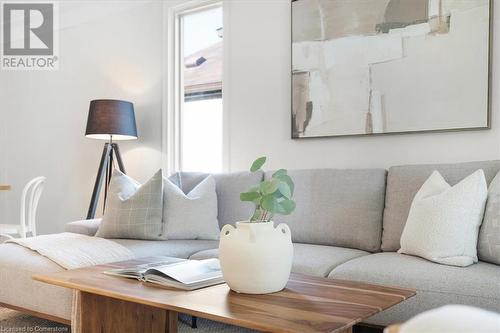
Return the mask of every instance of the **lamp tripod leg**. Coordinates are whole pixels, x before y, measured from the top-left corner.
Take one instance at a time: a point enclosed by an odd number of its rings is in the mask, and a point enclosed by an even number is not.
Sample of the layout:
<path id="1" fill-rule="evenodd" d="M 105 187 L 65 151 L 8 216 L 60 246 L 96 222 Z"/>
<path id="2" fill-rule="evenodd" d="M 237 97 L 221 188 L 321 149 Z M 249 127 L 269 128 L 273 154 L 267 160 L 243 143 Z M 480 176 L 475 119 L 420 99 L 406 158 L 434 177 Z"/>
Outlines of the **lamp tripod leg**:
<path id="1" fill-rule="evenodd" d="M 125 174 L 126 173 L 125 170 L 124 165 L 120 152 L 119 147 L 117 143 L 112 143 L 112 148 L 114 151 L 118 165 L 119 168 L 121 172 Z"/>
<path id="2" fill-rule="evenodd" d="M 113 147 L 111 143 L 111 148 L 109 151 L 109 156 L 107 166 L 105 184 L 104 193 L 103 210 L 103 214 L 104 214 L 106 206 L 106 202 L 108 194 L 108 190 L 112 175 L 113 169 Z"/>
<path id="3" fill-rule="evenodd" d="M 94 219 L 96 211 L 103 179 L 107 174 L 107 169 L 109 165 L 110 159 L 110 152 L 112 152 L 112 147 L 109 143 L 105 143 L 101 157 L 96 179 L 91 199 L 90 204 L 87 215 L 87 219 Z"/>

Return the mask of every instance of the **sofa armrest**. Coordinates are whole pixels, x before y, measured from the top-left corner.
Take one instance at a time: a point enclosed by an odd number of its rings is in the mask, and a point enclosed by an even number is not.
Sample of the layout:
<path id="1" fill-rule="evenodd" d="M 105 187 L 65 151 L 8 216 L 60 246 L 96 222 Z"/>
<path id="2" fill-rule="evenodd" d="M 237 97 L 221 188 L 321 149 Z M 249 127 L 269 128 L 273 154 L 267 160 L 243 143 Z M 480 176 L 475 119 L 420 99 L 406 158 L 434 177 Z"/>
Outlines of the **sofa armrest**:
<path id="1" fill-rule="evenodd" d="M 67 232 L 76 233 L 90 236 L 94 236 L 97 232 L 98 229 L 101 222 L 101 218 L 97 219 L 94 219 L 77 221 L 71 222 L 66 224 L 64 230 Z"/>

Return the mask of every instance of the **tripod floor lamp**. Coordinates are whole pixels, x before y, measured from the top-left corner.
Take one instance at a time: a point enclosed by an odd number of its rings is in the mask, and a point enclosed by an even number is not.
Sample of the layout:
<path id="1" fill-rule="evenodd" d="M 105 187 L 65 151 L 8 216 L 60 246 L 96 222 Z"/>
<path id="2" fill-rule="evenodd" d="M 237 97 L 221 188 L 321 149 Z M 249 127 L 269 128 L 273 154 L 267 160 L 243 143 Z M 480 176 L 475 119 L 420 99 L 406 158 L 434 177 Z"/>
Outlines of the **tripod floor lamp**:
<path id="1" fill-rule="evenodd" d="M 87 219 L 94 219 L 102 184 L 105 180 L 105 198 L 106 200 L 108 186 L 112 174 L 114 157 L 117 162 L 119 170 L 125 173 L 125 170 L 118 146 L 118 144 L 113 141 L 137 139 L 137 131 L 133 104 L 127 101 L 115 100 L 101 100 L 93 100 L 90 104 L 86 130 L 85 135 L 89 138 L 104 140 L 108 141 L 104 145 L 90 204 L 87 215 Z"/>

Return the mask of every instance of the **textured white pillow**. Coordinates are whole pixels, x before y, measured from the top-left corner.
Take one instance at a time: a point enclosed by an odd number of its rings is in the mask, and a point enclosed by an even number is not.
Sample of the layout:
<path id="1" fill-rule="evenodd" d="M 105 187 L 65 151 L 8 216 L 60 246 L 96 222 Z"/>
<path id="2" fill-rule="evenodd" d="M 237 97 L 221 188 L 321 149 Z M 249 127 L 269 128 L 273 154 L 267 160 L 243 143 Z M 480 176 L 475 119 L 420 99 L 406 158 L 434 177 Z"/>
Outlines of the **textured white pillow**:
<path id="1" fill-rule="evenodd" d="M 489 333 L 500 332 L 500 314 L 468 306 L 460 305 L 448 305 L 428 311 L 419 314 L 402 325 L 399 332 L 402 333 L 443 333 L 447 332 L 460 333 Z"/>
<path id="2" fill-rule="evenodd" d="M 164 180 L 164 201 L 163 220 L 166 225 L 166 229 L 167 239 L 195 239 L 218 240 L 220 231 L 217 217 L 218 211 L 215 179 L 209 175 L 187 194 L 186 194 L 177 186 L 167 179 Z"/>
<path id="3" fill-rule="evenodd" d="M 401 237 L 401 249 L 397 252 L 419 256 L 438 263 L 457 266 L 468 266 L 478 261 L 477 254 L 477 244 L 479 228 L 483 217 L 485 204 L 487 197 L 487 186 L 483 170 L 478 170 L 451 188 L 438 171 L 434 171 L 423 185 L 414 198 L 404 230 Z"/>

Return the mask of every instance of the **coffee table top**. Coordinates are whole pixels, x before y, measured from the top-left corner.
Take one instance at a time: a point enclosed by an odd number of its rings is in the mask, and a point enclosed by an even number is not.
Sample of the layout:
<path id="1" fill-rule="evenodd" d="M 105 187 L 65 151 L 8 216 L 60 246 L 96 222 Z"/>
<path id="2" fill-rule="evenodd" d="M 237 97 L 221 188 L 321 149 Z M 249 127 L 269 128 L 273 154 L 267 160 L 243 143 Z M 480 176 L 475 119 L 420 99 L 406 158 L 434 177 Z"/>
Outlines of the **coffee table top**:
<path id="1" fill-rule="evenodd" d="M 332 332 L 348 328 L 367 318 L 415 295 L 413 290 L 389 287 L 349 281 L 321 278 L 297 274 L 292 274 L 286 288 L 281 292 L 264 295 L 239 294 L 230 290 L 226 284 L 219 285 L 193 291 L 184 291 L 156 286 L 131 279 L 115 277 L 103 274 L 105 270 L 164 260 L 166 257 L 151 257 L 142 259 L 85 268 L 44 275 L 34 275 L 34 279 L 40 281 L 85 292 L 165 309 L 225 323 L 262 331 L 297 332 Z"/>

